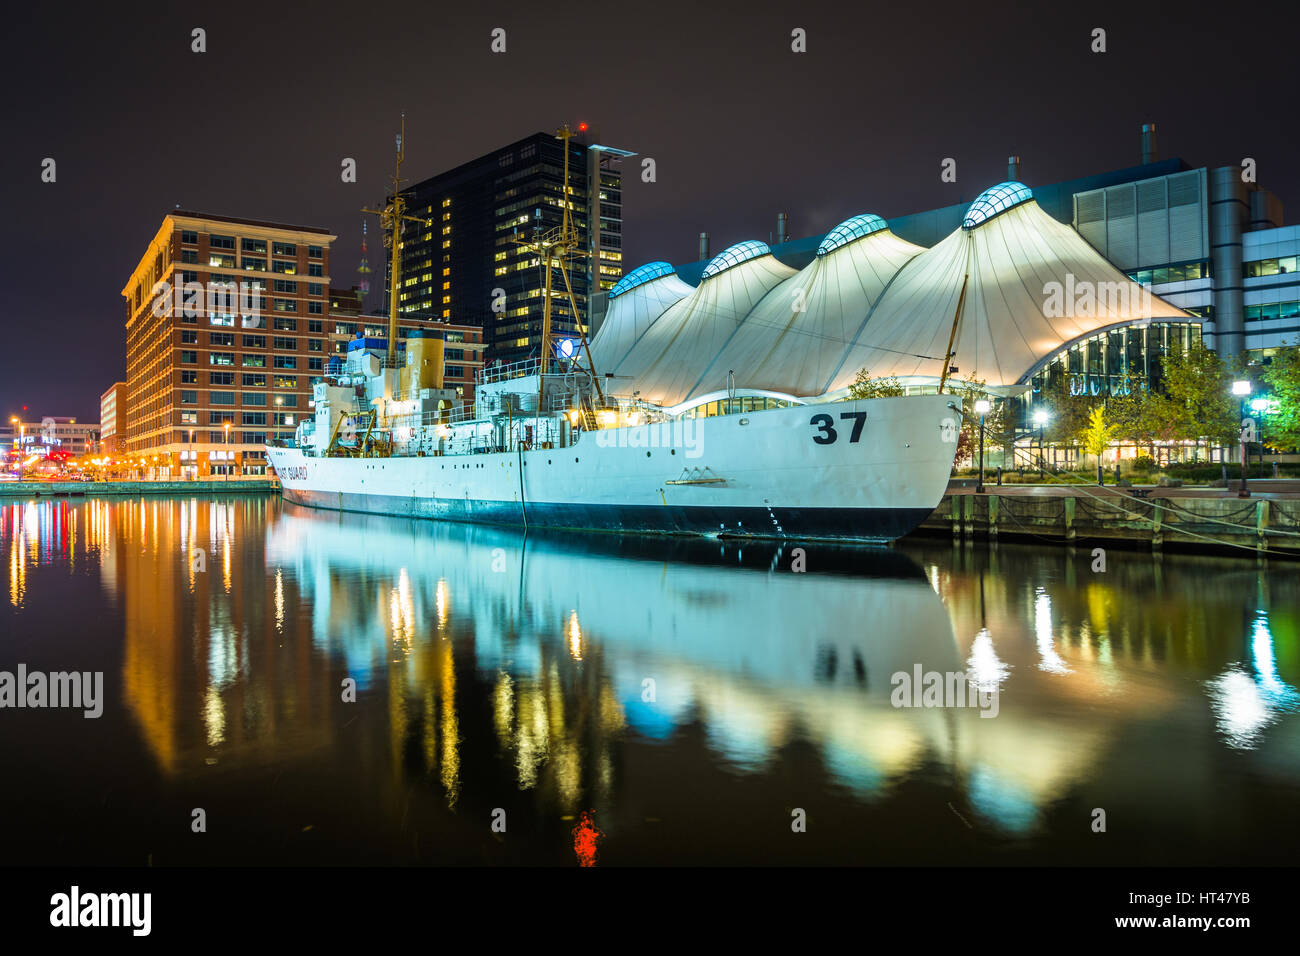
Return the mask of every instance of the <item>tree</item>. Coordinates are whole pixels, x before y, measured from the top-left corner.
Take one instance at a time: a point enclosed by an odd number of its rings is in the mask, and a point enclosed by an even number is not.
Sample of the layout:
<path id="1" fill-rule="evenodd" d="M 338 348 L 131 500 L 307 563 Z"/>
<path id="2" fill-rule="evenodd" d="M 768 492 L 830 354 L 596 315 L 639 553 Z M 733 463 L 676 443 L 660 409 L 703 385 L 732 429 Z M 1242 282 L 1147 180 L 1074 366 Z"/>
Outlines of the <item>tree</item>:
<path id="1" fill-rule="evenodd" d="M 1105 404 L 1107 420 L 1115 427 L 1115 439 L 1148 448 L 1151 458 L 1155 457 L 1157 442 L 1174 441 L 1185 427 L 1186 410 L 1163 395 L 1148 389 L 1144 378 L 1140 374 L 1131 372 L 1126 375 L 1123 387 L 1112 393 Z"/>
<path id="2" fill-rule="evenodd" d="M 1204 440 L 1221 445 L 1233 444 L 1239 440 L 1241 401 L 1232 395 L 1231 388 L 1237 368 L 1201 343 L 1197 343 L 1186 349 L 1173 348 L 1162 361 L 1162 388 L 1173 408 L 1165 410 L 1174 417 L 1170 424 L 1174 439 L 1198 442 Z"/>
<path id="3" fill-rule="evenodd" d="M 903 396 L 906 391 L 896 377 L 890 377 L 875 379 L 871 378 L 867 369 L 863 368 L 858 371 L 853 382 L 848 387 L 848 399 L 853 400 Z"/>
<path id="4" fill-rule="evenodd" d="M 1150 396 L 1141 375 L 1129 372 L 1124 377 L 1121 387 L 1113 391 L 1107 399 L 1105 406 L 1108 421 L 1114 426 L 1117 439 L 1130 442 L 1135 445 L 1150 444 L 1153 440 L 1145 414 Z"/>
<path id="5" fill-rule="evenodd" d="M 1048 442 L 1069 447 L 1077 446 L 1087 425 L 1090 413 L 1099 400 L 1087 395 L 1071 395 L 1066 374 L 1049 375 L 1044 387 L 1042 400 L 1050 416 L 1043 436 Z"/>
<path id="6" fill-rule="evenodd" d="M 1273 402 L 1267 421 L 1267 431 L 1263 436 L 1273 447 L 1280 450 L 1300 447 L 1300 344 L 1285 344 L 1273 356 L 1270 364 L 1264 367 L 1262 378 L 1270 391 Z"/>
<path id="7" fill-rule="evenodd" d="M 1082 435 L 1084 450 L 1097 457 L 1097 466 L 1098 484 L 1103 485 L 1102 456 L 1112 443 L 1116 426 L 1106 422 L 1105 406 L 1097 405 L 1090 411 L 1089 422 Z"/>
<path id="8" fill-rule="evenodd" d="M 991 447 L 996 447 L 1002 449 L 1002 463 L 1004 468 L 1014 467 L 1014 448 L 1018 433 L 1016 418 L 1012 402 L 1006 401 L 994 404 L 992 412 L 986 419 L 986 440 Z"/>
<path id="9" fill-rule="evenodd" d="M 1005 430 L 1004 421 L 1007 413 L 1005 403 L 992 401 L 994 396 L 987 391 L 985 380 L 972 378 L 952 384 L 952 394 L 961 398 L 962 420 L 955 461 L 964 461 L 973 459 L 977 453 L 978 445 L 980 417 L 975 408 L 976 401 L 982 399 L 992 402 L 991 410 L 985 415 L 985 428 L 986 448 L 990 435 L 1000 435 Z"/>

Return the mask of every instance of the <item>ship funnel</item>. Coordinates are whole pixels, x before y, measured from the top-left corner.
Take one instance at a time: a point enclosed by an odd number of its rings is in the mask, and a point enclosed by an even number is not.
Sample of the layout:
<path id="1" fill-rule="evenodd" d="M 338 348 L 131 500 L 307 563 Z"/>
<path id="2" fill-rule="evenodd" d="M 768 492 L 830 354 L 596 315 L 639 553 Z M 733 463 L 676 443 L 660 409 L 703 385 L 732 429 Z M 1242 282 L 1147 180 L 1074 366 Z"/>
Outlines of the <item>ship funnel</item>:
<path id="1" fill-rule="evenodd" d="M 433 389 L 442 389 L 444 381 L 444 361 L 445 349 L 444 334 L 441 330 L 425 329 L 416 329 L 408 332 L 406 341 L 407 345 L 406 350 L 408 366 L 412 371 L 412 390 Z"/>

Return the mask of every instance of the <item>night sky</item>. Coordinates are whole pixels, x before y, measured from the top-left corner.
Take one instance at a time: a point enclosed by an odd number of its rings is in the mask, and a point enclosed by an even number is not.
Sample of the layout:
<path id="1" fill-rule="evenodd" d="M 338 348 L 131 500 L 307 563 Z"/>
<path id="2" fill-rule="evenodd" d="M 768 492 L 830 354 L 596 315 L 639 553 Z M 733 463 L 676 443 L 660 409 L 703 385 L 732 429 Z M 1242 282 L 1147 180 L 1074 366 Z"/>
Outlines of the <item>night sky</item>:
<path id="1" fill-rule="evenodd" d="M 325 227 L 337 234 L 331 268 L 334 286 L 355 285 L 363 207 L 383 199 L 400 111 L 407 112 L 407 174 L 422 179 L 536 131 L 584 121 L 598 128 L 600 140 L 656 159 L 657 183 L 641 183 L 638 166 L 627 166 L 624 193 L 625 268 L 654 259 L 693 261 L 700 230 L 710 231 L 713 251 L 744 238 L 768 239 L 779 211 L 788 211 L 794 238 L 823 231 L 857 212 L 894 216 L 968 200 L 1005 176 L 1007 155 L 1022 155 L 1022 179 L 1033 186 L 1136 164 L 1142 122 L 1158 123 L 1160 156 L 1215 166 L 1256 159 L 1259 181 L 1300 217 L 1295 59 L 1284 39 L 1294 33 L 1294 5 L 1238 5 L 1213 18 L 1195 4 L 1042 4 L 1029 8 L 973 3 L 567 3 L 563 15 L 546 15 L 537 4 L 231 3 L 216 10 L 166 4 L 24 4 L 6 8 L 4 182 L 5 373 L 0 379 L 0 411 L 98 419 L 98 396 L 125 372 L 123 285 L 167 212 L 175 208 Z M 357 159 L 358 183 L 340 182 L 342 158 Z M 1094 27 L 1107 29 L 1107 53 L 1089 51 Z M 957 183 L 939 181 L 944 157 L 957 159 Z M 207 30 L 207 53 L 191 53 L 192 28 Z M 507 53 L 490 52 L 491 30 L 507 30 Z M 807 30 L 807 53 L 791 53 L 791 30 Z M 57 161 L 57 183 L 41 183 L 43 158 Z M 371 220 L 371 265 L 384 258 Z"/>

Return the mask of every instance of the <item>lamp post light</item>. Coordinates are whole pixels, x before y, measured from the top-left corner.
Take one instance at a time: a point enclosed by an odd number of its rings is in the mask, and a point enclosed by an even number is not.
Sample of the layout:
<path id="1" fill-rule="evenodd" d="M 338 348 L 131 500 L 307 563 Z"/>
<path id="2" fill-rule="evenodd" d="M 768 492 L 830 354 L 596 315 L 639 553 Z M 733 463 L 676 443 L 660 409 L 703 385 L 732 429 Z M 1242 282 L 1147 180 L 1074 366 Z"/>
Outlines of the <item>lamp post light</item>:
<path id="1" fill-rule="evenodd" d="M 226 463 L 225 461 L 225 471 L 224 480 L 229 480 L 230 462 L 230 452 L 228 447 L 230 442 L 230 436 L 231 422 L 227 421 L 223 424 Z"/>
<path id="2" fill-rule="evenodd" d="M 1033 414 L 1033 422 L 1038 426 L 1039 448 L 1039 466 L 1040 474 L 1044 473 L 1043 440 L 1044 428 L 1050 417 L 1047 409 L 1039 408 Z"/>
<path id="3" fill-rule="evenodd" d="M 991 409 L 991 402 L 986 399 L 977 399 L 974 404 L 975 411 L 980 415 L 979 450 L 979 467 L 976 494 L 985 494 L 984 479 L 984 457 L 985 435 L 985 416 Z"/>
<path id="4" fill-rule="evenodd" d="M 1269 411 L 1272 405 L 1272 400 L 1267 397 L 1261 396 L 1250 401 L 1250 408 L 1255 414 L 1255 424 L 1256 440 L 1259 445 L 1259 476 L 1263 477 L 1263 457 L 1264 453 L 1263 430 L 1264 417 Z"/>
<path id="5" fill-rule="evenodd" d="M 25 427 L 16 416 L 12 416 L 10 422 L 15 425 L 19 426 L 20 434 L 20 439 L 18 445 L 18 480 L 22 482 L 23 466 L 23 456 L 25 453 L 24 445 L 25 431 Z"/>
<path id="6" fill-rule="evenodd" d="M 1251 393 L 1251 383 L 1247 380 L 1235 380 L 1232 385 L 1232 394 L 1240 399 L 1242 423 L 1240 432 L 1241 458 L 1241 484 L 1238 495 L 1239 499 L 1252 497 L 1248 488 L 1247 473 L 1247 431 L 1245 411 L 1245 398 Z"/>

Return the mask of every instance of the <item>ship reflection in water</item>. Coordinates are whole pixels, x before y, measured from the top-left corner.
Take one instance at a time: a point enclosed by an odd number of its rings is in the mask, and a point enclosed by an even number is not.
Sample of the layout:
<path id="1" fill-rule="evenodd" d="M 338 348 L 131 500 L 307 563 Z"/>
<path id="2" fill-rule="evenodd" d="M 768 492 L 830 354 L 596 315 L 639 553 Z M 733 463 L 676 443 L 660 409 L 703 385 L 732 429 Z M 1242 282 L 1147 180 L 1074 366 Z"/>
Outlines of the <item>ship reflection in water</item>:
<path id="1" fill-rule="evenodd" d="M 98 722 L 32 710 L 0 712 L 0 759 L 11 770 L 0 811 L 26 824 L 8 843 L 3 862 L 132 863 L 644 863 L 1180 863 L 1283 862 L 1300 848 L 1289 814 L 1300 791 L 1300 589 L 1295 566 L 1111 551 L 1105 572 L 1092 572 L 1090 552 L 908 542 L 893 550 L 559 535 L 311 511 L 265 497 L 49 502 L 4 506 L 0 546 L 7 575 L 0 668 L 105 670 L 106 709 Z M 993 700 L 989 706 L 895 707 L 893 675 L 962 674 Z M 191 832 L 192 808 L 206 810 L 208 833 Z"/>

